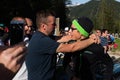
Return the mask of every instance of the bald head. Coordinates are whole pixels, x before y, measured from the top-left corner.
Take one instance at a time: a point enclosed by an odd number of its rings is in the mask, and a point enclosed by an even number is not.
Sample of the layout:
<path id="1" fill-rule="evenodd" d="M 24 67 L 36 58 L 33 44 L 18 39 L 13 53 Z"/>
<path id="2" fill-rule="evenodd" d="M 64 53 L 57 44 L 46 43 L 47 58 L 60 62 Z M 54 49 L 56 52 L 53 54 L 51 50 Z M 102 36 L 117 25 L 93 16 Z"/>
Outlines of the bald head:
<path id="1" fill-rule="evenodd" d="M 20 21 L 21 20 L 26 20 L 22 17 L 15 17 L 11 20 L 16 20 Z"/>
<path id="2" fill-rule="evenodd" d="M 26 22 L 24 18 L 22 17 L 15 17 L 11 20 L 10 24 L 26 24 Z"/>

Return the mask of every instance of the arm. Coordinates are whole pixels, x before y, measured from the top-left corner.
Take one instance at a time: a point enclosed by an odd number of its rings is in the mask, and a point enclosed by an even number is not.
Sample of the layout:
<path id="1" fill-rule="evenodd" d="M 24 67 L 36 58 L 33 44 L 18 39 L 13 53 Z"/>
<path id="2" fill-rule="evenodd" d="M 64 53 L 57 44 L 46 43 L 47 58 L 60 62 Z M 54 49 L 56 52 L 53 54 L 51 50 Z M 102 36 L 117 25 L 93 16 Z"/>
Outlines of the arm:
<path id="1" fill-rule="evenodd" d="M 71 44 L 60 44 L 59 47 L 58 47 L 56 52 L 72 52 L 84 49 L 85 48 L 94 43 L 96 40 L 95 40 L 91 38 L 81 41 L 78 41 Z"/>
<path id="2" fill-rule="evenodd" d="M 57 41 L 57 42 L 62 43 L 63 42 L 67 42 L 72 39 L 70 35 L 65 35 L 67 36 L 63 36 L 58 40 Z"/>
<path id="3" fill-rule="evenodd" d="M 107 53 L 108 49 L 108 47 L 107 46 L 103 46 L 104 50 L 104 53 Z"/>

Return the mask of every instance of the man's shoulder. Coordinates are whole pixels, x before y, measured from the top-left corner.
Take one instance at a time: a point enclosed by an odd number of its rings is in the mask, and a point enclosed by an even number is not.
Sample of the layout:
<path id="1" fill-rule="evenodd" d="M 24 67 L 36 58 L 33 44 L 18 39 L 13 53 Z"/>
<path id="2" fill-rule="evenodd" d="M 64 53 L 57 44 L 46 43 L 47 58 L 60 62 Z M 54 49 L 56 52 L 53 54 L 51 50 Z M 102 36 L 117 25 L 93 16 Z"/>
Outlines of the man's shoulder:
<path id="1" fill-rule="evenodd" d="M 88 47 L 83 50 L 86 51 L 90 51 L 94 53 L 103 53 L 104 51 L 104 50 L 101 44 L 94 44 L 96 43 L 92 44 Z"/>

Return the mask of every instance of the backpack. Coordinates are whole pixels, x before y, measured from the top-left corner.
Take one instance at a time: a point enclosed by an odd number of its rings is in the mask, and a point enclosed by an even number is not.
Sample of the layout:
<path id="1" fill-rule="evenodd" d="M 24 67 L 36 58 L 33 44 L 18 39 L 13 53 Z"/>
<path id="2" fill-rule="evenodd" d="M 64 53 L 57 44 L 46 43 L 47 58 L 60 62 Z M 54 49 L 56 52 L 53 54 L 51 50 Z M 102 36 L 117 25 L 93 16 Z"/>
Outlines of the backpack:
<path id="1" fill-rule="evenodd" d="M 91 45 L 87 48 L 82 51 L 82 55 L 80 61 L 81 59 L 80 63 L 81 61 L 80 72 L 80 79 L 83 80 L 111 80 L 113 72 L 112 73 L 113 69 L 113 64 L 112 60 L 108 54 L 104 54 L 104 50 L 102 46 L 97 44 L 93 44 Z"/>

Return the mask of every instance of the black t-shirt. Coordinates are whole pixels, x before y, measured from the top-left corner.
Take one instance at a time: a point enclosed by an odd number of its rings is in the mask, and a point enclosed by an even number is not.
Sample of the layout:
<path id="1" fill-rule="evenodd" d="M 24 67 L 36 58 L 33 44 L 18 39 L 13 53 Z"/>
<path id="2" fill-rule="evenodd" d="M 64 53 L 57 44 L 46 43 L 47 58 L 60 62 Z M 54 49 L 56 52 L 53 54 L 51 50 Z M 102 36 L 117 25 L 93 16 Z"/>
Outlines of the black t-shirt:
<path id="1" fill-rule="evenodd" d="M 42 33 L 38 31 L 36 31 L 32 37 L 29 44 L 28 49 L 28 53 L 26 57 L 26 64 L 28 71 L 28 79 L 31 80 L 53 80 L 55 72 L 56 60 L 56 50 L 59 45 L 59 43 L 53 40 L 47 36 Z"/>
<path id="2" fill-rule="evenodd" d="M 80 59 L 80 51 L 75 51 L 77 52 L 72 52 L 65 54 L 63 64 L 65 71 L 68 76 L 69 79 L 71 80 L 73 76 L 79 77 L 79 73 Z M 76 40 L 71 40 L 66 43 L 70 44 L 76 42 Z"/>
<path id="3" fill-rule="evenodd" d="M 112 74 L 112 70 L 113 66 L 112 65 L 112 61 L 110 57 L 108 57 L 110 56 L 104 53 L 104 49 L 101 44 L 93 44 L 88 47 L 82 50 L 67 54 L 65 54 L 64 61 L 64 66 L 68 76 L 71 78 L 74 76 L 79 77 L 80 77 L 80 80 L 98 80 L 98 78 L 96 79 L 97 70 L 101 71 L 102 69 L 102 72 L 104 68 L 105 70 L 104 65 L 105 65 L 107 69 L 106 68 L 105 74 L 102 73 L 104 77 L 105 80 L 110 80 Z M 70 63 L 73 62 L 73 63 L 72 67 L 69 63 Z M 101 80 L 103 80 L 102 78 Z"/>
<path id="4" fill-rule="evenodd" d="M 111 80 L 113 68 L 113 64 L 112 60 L 109 56 L 109 55 L 104 53 L 104 49 L 101 44 L 93 44 L 91 45 L 85 49 L 83 50 L 81 62 L 83 63 L 81 63 L 80 74 L 81 80 L 99 80 L 101 77 L 101 80 Z M 97 76 L 98 74 L 100 77 L 100 78 Z"/>

